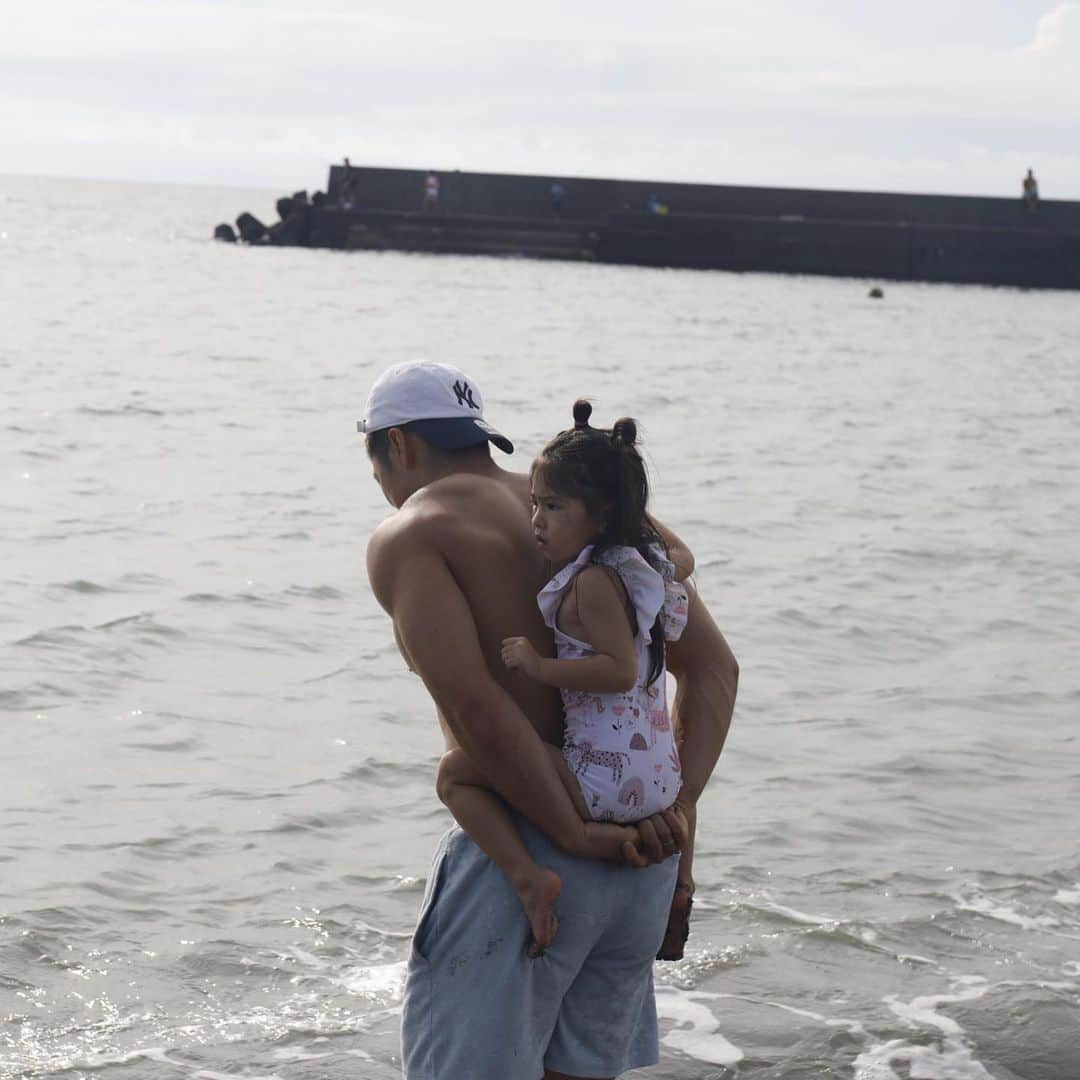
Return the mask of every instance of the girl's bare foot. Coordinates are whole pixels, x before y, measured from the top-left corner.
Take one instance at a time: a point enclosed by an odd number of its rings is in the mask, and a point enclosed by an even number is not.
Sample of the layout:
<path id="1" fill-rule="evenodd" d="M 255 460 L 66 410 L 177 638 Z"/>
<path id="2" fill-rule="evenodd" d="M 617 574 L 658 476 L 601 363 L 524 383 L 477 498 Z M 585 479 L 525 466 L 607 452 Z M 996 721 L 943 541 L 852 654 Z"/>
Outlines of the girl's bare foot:
<path id="1" fill-rule="evenodd" d="M 693 882 L 677 882 L 664 938 L 656 958 L 663 961 L 676 961 L 683 959 L 685 943 L 689 935 L 689 919 L 692 908 L 694 887 Z"/>
<path id="2" fill-rule="evenodd" d="M 554 939 L 558 928 L 558 922 L 554 912 L 554 904 L 561 890 L 562 882 L 559 876 L 549 869 L 538 867 L 519 883 L 516 889 L 530 924 L 531 936 L 528 947 L 528 957 L 535 958 L 542 956 Z"/>

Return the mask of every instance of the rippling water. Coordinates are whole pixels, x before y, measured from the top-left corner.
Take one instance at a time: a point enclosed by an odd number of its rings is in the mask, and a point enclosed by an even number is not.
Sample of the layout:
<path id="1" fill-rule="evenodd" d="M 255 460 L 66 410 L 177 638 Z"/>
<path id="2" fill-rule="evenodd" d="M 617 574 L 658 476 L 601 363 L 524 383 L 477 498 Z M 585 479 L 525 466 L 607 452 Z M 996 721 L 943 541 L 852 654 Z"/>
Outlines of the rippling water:
<path id="1" fill-rule="evenodd" d="M 0 178 L 2 517 L 0 619 L 0 1078 L 394 1078 L 403 962 L 435 839 L 449 822 L 431 786 L 440 744 L 426 695 L 395 654 L 387 621 L 366 589 L 362 550 L 384 512 L 353 423 L 375 371 L 418 355 L 460 363 L 482 383 L 492 420 L 517 439 L 521 468 L 587 393 L 602 419 L 629 412 L 642 420 L 659 510 L 696 549 L 699 586 L 743 664 L 736 723 L 702 810 L 696 916 L 686 962 L 657 966 L 664 1053 L 656 1078 L 1063 1080 L 1080 1077 L 1080 618 L 1076 538 L 1080 528 L 1080 296 L 888 283 L 876 302 L 863 281 L 673 272 L 503 260 L 228 248 L 207 240 L 213 225 L 247 208 L 268 217 L 273 193 Z"/>

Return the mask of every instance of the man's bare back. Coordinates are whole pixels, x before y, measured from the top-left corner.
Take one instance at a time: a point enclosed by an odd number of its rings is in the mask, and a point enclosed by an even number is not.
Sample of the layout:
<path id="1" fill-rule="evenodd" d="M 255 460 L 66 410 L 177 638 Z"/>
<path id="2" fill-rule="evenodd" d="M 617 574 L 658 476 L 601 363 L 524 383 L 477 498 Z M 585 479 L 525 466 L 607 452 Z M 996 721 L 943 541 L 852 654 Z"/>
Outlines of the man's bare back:
<path id="1" fill-rule="evenodd" d="M 437 549 L 445 560 L 471 611 L 483 656 L 491 674 L 520 707 L 544 741 L 558 746 L 561 740 L 561 704 L 558 690 L 509 671 L 500 659 L 501 642 L 510 635 L 526 636 L 541 655 L 553 656 L 551 632 L 543 623 L 535 598 L 547 577 L 545 561 L 535 542 L 531 526 L 528 476 L 505 471 L 492 464 L 492 472 L 481 475 L 456 474 L 437 481 L 416 492 L 393 518 L 384 523 L 376 534 L 379 541 L 392 543 L 406 532 L 420 534 L 426 543 Z M 449 741 L 455 746 L 457 741 L 440 714 Z M 381 537 L 384 529 L 393 536 Z"/>

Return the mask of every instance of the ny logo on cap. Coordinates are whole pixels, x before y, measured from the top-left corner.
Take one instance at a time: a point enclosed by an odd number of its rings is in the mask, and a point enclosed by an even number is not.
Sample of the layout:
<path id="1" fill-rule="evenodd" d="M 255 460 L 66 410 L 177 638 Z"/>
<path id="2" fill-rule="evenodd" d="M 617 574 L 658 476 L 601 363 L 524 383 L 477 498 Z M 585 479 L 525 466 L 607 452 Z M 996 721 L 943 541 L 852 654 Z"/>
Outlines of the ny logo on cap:
<path id="1" fill-rule="evenodd" d="M 479 410 L 480 407 L 473 397 L 472 390 L 467 383 L 457 379 L 452 388 L 457 398 L 458 405 L 466 405 L 473 409 Z"/>

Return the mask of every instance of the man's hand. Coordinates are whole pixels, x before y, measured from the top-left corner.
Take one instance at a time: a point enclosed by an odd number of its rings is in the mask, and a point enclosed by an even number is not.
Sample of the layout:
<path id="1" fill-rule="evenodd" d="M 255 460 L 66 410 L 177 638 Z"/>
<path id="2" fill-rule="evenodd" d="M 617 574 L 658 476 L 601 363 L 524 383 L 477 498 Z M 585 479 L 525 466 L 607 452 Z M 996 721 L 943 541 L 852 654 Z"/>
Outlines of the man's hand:
<path id="1" fill-rule="evenodd" d="M 626 843 L 622 849 L 622 860 L 626 865 L 636 868 L 643 868 L 663 861 L 682 850 L 687 841 L 688 833 L 688 822 L 682 810 L 677 804 L 660 813 L 634 823 L 639 835 L 638 844 Z"/>
<path id="2" fill-rule="evenodd" d="M 536 679 L 539 671 L 540 658 L 531 643 L 525 637 L 511 637 L 503 640 L 501 653 L 503 661 L 507 668 L 520 671 L 530 678 Z"/>

